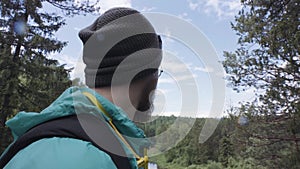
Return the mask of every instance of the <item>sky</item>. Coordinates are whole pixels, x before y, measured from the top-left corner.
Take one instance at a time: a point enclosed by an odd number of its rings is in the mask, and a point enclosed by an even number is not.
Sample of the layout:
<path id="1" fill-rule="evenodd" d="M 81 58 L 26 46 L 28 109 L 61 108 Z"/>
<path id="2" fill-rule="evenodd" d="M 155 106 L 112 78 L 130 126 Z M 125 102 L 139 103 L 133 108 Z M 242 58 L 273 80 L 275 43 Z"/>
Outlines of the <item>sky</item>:
<path id="1" fill-rule="evenodd" d="M 80 62 L 82 55 L 82 43 L 77 35 L 79 31 L 93 23 L 98 16 L 105 11 L 113 7 L 131 7 L 140 11 L 146 15 L 146 16 L 162 36 L 164 57 L 162 65 L 163 73 L 159 80 L 157 90 L 155 94 L 156 97 L 154 113 L 158 115 L 173 115 L 205 117 L 218 117 L 226 115 L 222 112 L 232 106 L 237 106 L 239 102 L 250 101 L 253 97 L 253 91 L 250 91 L 238 94 L 224 84 L 224 92 L 221 84 L 214 84 L 221 81 L 225 75 L 224 70 L 216 72 L 216 68 L 222 67 L 220 61 L 224 60 L 223 51 L 234 51 L 237 47 L 237 42 L 238 38 L 235 33 L 231 28 L 230 22 L 234 22 L 234 17 L 241 8 L 239 0 L 183 0 L 179 1 L 169 0 L 100 0 L 99 5 L 101 8 L 98 15 L 76 16 L 72 18 L 66 18 L 66 25 L 56 33 L 57 38 L 64 41 L 68 41 L 68 45 L 59 53 L 49 56 L 56 59 L 62 64 L 67 64 L 67 67 L 76 67 L 71 74 L 71 78 L 79 77 L 83 79 L 82 73 L 85 65 Z M 222 92 L 226 94 L 223 102 L 222 100 Z M 172 19 L 176 27 L 172 26 Z M 213 53 L 208 49 L 214 49 Z M 218 110 L 213 108 L 218 106 Z M 208 50 L 203 46 L 207 46 Z"/>

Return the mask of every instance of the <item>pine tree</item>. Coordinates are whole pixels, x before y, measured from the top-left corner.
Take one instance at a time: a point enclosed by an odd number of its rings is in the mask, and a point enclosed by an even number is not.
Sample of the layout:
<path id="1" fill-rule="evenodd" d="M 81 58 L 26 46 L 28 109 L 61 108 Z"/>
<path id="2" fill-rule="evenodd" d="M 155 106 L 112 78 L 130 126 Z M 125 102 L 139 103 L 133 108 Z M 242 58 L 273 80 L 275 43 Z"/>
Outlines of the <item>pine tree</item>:
<path id="1" fill-rule="evenodd" d="M 233 145 L 230 139 L 229 133 L 228 135 L 226 132 L 226 135 L 225 133 L 220 141 L 220 143 L 219 148 L 220 146 L 219 152 L 218 161 L 221 162 L 224 167 L 227 167 L 228 166 L 228 162 L 231 157 L 233 157 L 234 150 L 233 149 Z"/>
<path id="2" fill-rule="evenodd" d="M 300 45 L 300 15 L 299 11 L 300 7 L 300 0 L 284 0 L 280 1 L 276 0 L 261 1 L 255 0 L 242 0 L 243 8 L 236 17 L 236 22 L 232 24 L 232 28 L 236 31 L 239 38 L 238 42 L 239 46 L 235 52 L 224 52 L 225 57 L 224 66 L 226 71 L 229 75 L 228 79 L 233 88 L 238 91 L 244 91 L 251 88 L 256 90 L 256 99 L 252 102 L 243 105 L 241 112 L 247 115 L 250 119 L 249 125 L 245 130 L 251 139 L 249 144 L 253 147 L 265 147 L 256 155 L 260 155 L 261 162 L 265 162 L 269 161 L 269 165 L 275 162 L 283 164 L 282 160 L 293 156 L 293 154 L 299 154 L 300 132 L 300 127 L 299 123 L 300 117 Z M 294 162 L 294 166 L 299 165 L 299 160 Z M 289 168 L 293 166 L 281 166 L 284 168 Z M 268 166 L 273 167 L 277 168 L 277 166 Z"/>
<path id="3" fill-rule="evenodd" d="M 66 23 L 62 16 L 71 16 L 93 12 L 97 9 L 87 2 L 81 3 L 75 3 L 75 0 L 1 0 L 0 9 L 1 14 L 0 23 L 0 114 L 1 152 L 10 140 L 10 139 L 4 124 L 6 120 L 19 111 L 39 111 L 44 108 L 64 90 L 71 84 L 68 75 L 70 70 L 65 69 L 63 65 L 59 65 L 57 60 L 47 58 L 50 53 L 60 52 L 67 43 L 59 41 L 55 38 L 54 33 Z M 62 10 L 63 14 L 47 13 L 42 6 L 47 4 L 51 5 Z"/>

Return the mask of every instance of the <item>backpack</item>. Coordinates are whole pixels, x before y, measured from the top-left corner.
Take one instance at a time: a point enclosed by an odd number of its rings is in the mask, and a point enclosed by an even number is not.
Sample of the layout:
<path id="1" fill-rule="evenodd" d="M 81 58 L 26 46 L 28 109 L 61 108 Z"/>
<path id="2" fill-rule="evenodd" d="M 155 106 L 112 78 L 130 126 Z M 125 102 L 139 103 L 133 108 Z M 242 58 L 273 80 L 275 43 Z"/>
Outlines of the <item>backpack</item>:
<path id="1" fill-rule="evenodd" d="M 59 118 L 53 120 L 47 121 L 36 126 L 29 130 L 23 135 L 10 145 L 8 149 L 5 154 L 3 154 L 0 160 L 0 168 L 4 168 L 7 163 L 21 150 L 29 145 L 34 142 L 44 138 L 58 137 L 73 138 L 82 140 L 90 142 L 96 147 L 100 150 L 108 154 L 117 167 L 118 168 L 127 169 L 131 169 L 131 166 L 129 162 L 130 158 L 125 155 L 125 151 L 123 147 L 120 142 L 107 124 L 103 121 L 95 116 L 91 114 L 80 114 L 76 115 L 72 115 Z M 119 152 L 124 155 L 117 155 L 110 152 L 111 148 L 118 149 Z M 89 130 L 89 133 L 95 133 L 92 140 L 87 134 L 84 130 Z M 83 130 L 82 125 L 84 123 L 85 128 Z M 80 117 L 80 123 L 78 119 L 79 119 Z"/>

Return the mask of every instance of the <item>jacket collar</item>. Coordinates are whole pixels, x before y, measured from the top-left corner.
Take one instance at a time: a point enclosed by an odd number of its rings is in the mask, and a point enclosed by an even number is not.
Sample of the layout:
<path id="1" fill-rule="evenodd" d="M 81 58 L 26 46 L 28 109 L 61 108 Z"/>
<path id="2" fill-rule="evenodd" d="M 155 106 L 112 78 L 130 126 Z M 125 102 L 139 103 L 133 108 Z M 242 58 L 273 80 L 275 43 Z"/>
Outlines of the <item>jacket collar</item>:
<path id="1" fill-rule="evenodd" d="M 81 91 L 84 92 L 88 92 L 94 95 L 99 102 L 100 102 L 103 107 L 109 114 L 112 119 L 114 124 L 117 128 L 119 131 L 133 147 L 136 151 L 137 152 L 141 155 L 144 154 L 140 151 L 142 151 L 144 147 L 148 147 L 150 146 L 150 142 L 146 137 L 143 131 L 138 127 L 136 125 L 127 115 L 121 108 L 115 105 L 107 99 L 101 95 L 99 94 L 94 90 L 87 88 L 82 88 Z M 107 119 L 107 117 L 99 110 L 103 117 Z"/>
<path id="2" fill-rule="evenodd" d="M 21 136 L 27 131 L 33 127 L 46 121 L 65 116 L 70 115 L 77 113 L 90 113 L 96 116 L 103 115 L 103 113 L 84 96 L 81 92 L 88 92 L 93 94 L 111 116 L 115 125 L 120 132 L 129 142 L 138 153 L 142 155 L 142 148 L 150 146 L 150 142 L 145 136 L 144 132 L 133 123 L 128 117 L 124 111 L 120 108 L 116 106 L 108 100 L 93 90 L 88 88 L 72 87 L 66 90 L 49 106 L 45 109 L 39 113 L 33 112 L 20 112 L 13 118 L 7 121 L 6 124 L 11 130 L 15 140 Z"/>

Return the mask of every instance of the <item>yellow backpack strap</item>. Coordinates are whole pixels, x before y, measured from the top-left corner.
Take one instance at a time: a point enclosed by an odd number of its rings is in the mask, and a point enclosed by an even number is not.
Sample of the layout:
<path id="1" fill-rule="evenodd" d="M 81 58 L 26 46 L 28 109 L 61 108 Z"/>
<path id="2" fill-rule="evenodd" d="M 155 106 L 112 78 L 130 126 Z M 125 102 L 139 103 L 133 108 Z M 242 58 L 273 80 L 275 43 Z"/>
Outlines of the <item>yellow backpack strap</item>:
<path id="1" fill-rule="evenodd" d="M 101 105 L 100 103 L 95 97 L 95 96 L 88 92 L 83 92 L 83 96 L 84 94 L 92 103 L 98 107 L 101 111 L 102 112 L 110 119 L 112 119 L 109 113 L 107 113 L 103 106 L 102 107 L 102 103 Z"/>
<path id="2" fill-rule="evenodd" d="M 138 167 L 143 167 L 144 169 L 148 169 L 148 165 L 149 159 L 147 155 L 147 150 L 145 147 L 144 152 L 144 157 L 140 157 L 134 150 L 130 145 L 125 139 L 115 126 L 113 123 L 112 119 L 110 115 L 104 108 L 101 103 L 97 100 L 95 96 L 88 92 L 82 92 L 94 105 L 98 107 L 105 116 L 109 118 L 109 124 L 113 129 L 117 135 L 127 147 L 133 154 L 137 160 Z"/>
<path id="3" fill-rule="evenodd" d="M 147 150 L 145 147 L 144 152 L 144 157 L 141 158 L 137 160 L 138 166 L 139 167 L 143 167 L 144 169 L 148 169 L 149 158 L 148 158 L 147 154 Z"/>

